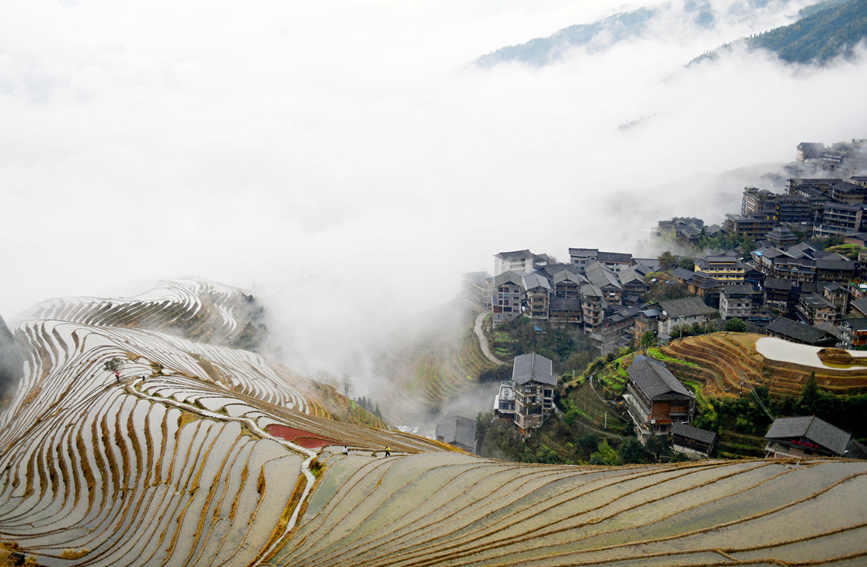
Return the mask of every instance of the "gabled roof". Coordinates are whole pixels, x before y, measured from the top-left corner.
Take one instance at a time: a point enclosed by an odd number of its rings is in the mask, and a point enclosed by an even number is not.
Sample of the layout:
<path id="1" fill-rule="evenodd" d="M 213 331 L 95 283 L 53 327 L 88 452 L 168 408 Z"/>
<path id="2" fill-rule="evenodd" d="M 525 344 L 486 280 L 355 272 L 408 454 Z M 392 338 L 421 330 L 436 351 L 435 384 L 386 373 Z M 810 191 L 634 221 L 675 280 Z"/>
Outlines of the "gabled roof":
<path id="1" fill-rule="evenodd" d="M 801 343 L 815 345 L 823 340 L 832 336 L 825 331 L 812 326 L 798 323 L 790 319 L 783 317 L 779 317 L 768 324 L 767 331 L 774 333 Z"/>
<path id="2" fill-rule="evenodd" d="M 494 256 L 505 260 L 507 259 L 530 258 L 535 256 L 529 249 L 524 250 L 503 252 L 501 252 Z"/>
<path id="3" fill-rule="evenodd" d="M 660 262 L 655 259 L 651 259 L 641 258 L 643 259 L 634 258 L 636 265 L 632 267 L 633 270 L 645 276 L 650 273 L 660 271 Z"/>
<path id="4" fill-rule="evenodd" d="M 801 242 L 803 243 L 795 244 L 785 249 L 788 253 L 799 252 L 807 254 L 811 257 L 816 253 L 817 249 L 806 242 Z"/>
<path id="5" fill-rule="evenodd" d="M 537 273 L 533 273 L 531 274 L 527 274 L 523 276 L 523 286 L 525 290 L 530 290 L 536 288 L 542 288 L 550 292 L 551 288 L 547 278 Z"/>
<path id="6" fill-rule="evenodd" d="M 816 266 L 817 269 L 826 270 L 843 270 L 847 271 L 856 269 L 856 264 L 848 259 L 844 260 L 822 258 L 815 260 Z"/>
<path id="7" fill-rule="evenodd" d="M 670 318 L 690 317 L 715 314 L 716 310 L 708 306 L 698 297 L 686 297 L 688 298 L 660 301 L 659 303 L 661 307 Z"/>
<path id="8" fill-rule="evenodd" d="M 850 317 L 850 318 L 845 319 L 841 322 L 841 326 L 850 328 L 855 331 L 862 330 L 867 330 L 867 318 Z"/>
<path id="9" fill-rule="evenodd" d="M 728 285 L 723 287 L 721 293 L 727 296 L 740 295 L 755 295 L 761 293 L 756 290 L 751 285 L 747 284 L 735 284 L 733 285 Z"/>
<path id="10" fill-rule="evenodd" d="M 601 262 L 618 263 L 622 263 L 631 264 L 632 260 L 632 254 L 627 253 L 603 252 L 599 251 L 597 257 L 597 261 Z"/>
<path id="11" fill-rule="evenodd" d="M 512 283 L 521 287 L 523 287 L 523 278 L 521 274 L 511 271 L 507 271 L 495 276 L 494 281 L 494 286 L 498 286 L 502 285 L 506 283 Z"/>
<path id="12" fill-rule="evenodd" d="M 673 422 L 671 428 L 671 434 L 676 435 L 708 444 L 712 444 L 716 441 L 717 434 L 711 431 L 704 430 L 690 425 L 678 422 Z"/>
<path id="13" fill-rule="evenodd" d="M 697 274 L 693 271 L 685 269 L 686 268 L 677 267 L 670 272 L 673 277 L 687 281 L 697 277 Z"/>
<path id="14" fill-rule="evenodd" d="M 662 362 L 651 359 L 643 355 L 636 355 L 627 371 L 630 378 L 650 401 L 659 401 L 694 396 L 677 379 Z"/>
<path id="15" fill-rule="evenodd" d="M 867 315 L 867 297 L 863 297 L 865 298 L 858 299 L 850 302 L 850 308 L 854 309 L 862 314 Z"/>
<path id="16" fill-rule="evenodd" d="M 566 273 L 578 274 L 580 268 L 572 264 L 560 263 L 550 263 L 542 267 L 539 269 L 551 279 L 555 279 L 559 275 Z"/>
<path id="17" fill-rule="evenodd" d="M 549 310 L 550 313 L 565 312 L 581 312 L 581 300 L 578 298 L 568 298 L 550 297 Z"/>
<path id="18" fill-rule="evenodd" d="M 553 375 L 552 364 L 551 360 L 535 353 L 531 353 L 517 356 L 514 360 L 512 379 L 516 384 L 524 384 L 531 381 L 535 381 L 541 383 L 556 386 L 556 379 Z"/>
<path id="19" fill-rule="evenodd" d="M 582 286 L 580 290 L 582 297 L 603 297 L 602 291 L 597 287 L 591 284 L 587 284 Z"/>
<path id="20" fill-rule="evenodd" d="M 599 253 L 599 249 L 574 248 L 569 248 L 568 251 L 570 256 L 589 257 L 595 257 Z"/>
<path id="21" fill-rule="evenodd" d="M 619 273 L 618 277 L 622 286 L 626 286 L 628 284 L 632 282 L 637 282 L 643 286 L 647 286 L 644 276 L 633 267 L 632 268 L 628 268 Z"/>
<path id="22" fill-rule="evenodd" d="M 794 285 L 792 281 L 780 278 L 767 278 L 764 282 L 765 289 L 773 289 L 783 291 L 787 291 L 791 290 Z"/>
<path id="23" fill-rule="evenodd" d="M 475 444 L 476 424 L 475 420 L 461 416 L 451 416 L 438 421 L 436 427 L 436 438 L 442 437 L 444 442 L 450 444 L 457 444 L 472 449 Z"/>
<path id="24" fill-rule="evenodd" d="M 593 285 L 601 289 L 607 287 L 613 287 L 617 289 L 623 289 L 617 276 L 598 261 L 594 261 L 585 268 L 585 276 Z"/>
<path id="25" fill-rule="evenodd" d="M 828 299 L 821 295 L 816 293 L 807 293 L 805 294 L 801 294 L 800 299 L 805 305 L 807 305 L 813 309 L 826 308 L 836 308 Z"/>
<path id="26" fill-rule="evenodd" d="M 794 438 L 806 438 L 841 457 L 845 451 L 851 438 L 850 434 L 814 416 L 779 418 L 774 421 L 764 439 L 773 439 L 782 440 Z"/>
<path id="27" fill-rule="evenodd" d="M 575 272 L 564 270 L 554 274 L 553 279 L 554 286 L 564 281 L 568 281 L 576 284 L 580 286 L 589 282 L 585 277 Z"/>

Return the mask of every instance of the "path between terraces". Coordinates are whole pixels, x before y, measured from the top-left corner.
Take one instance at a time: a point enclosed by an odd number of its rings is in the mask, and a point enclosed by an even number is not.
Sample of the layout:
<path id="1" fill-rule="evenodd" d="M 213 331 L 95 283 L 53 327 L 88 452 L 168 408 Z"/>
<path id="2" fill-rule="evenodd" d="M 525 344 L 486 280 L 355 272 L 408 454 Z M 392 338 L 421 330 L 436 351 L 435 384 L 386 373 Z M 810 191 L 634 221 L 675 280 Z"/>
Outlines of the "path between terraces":
<path id="1" fill-rule="evenodd" d="M 483 310 L 477 317 L 475 322 L 474 329 L 480 344 L 482 351 L 490 361 L 496 364 L 504 364 L 504 362 L 496 358 L 491 351 L 487 340 L 482 331 L 482 326 L 484 319 L 488 312 Z"/>

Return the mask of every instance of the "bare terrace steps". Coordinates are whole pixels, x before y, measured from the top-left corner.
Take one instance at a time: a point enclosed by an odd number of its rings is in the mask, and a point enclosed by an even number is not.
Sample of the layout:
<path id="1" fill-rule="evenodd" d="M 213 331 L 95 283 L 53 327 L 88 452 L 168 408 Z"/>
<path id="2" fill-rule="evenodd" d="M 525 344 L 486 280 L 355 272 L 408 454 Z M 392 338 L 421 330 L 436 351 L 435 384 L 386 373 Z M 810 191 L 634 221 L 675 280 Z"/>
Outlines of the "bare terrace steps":
<path id="1" fill-rule="evenodd" d="M 740 387 L 740 381 L 742 377 L 752 384 L 759 385 L 768 381 L 763 378 L 762 369 L 757 360 L 730 343 L 723 337 L 718 337 L 714 334 L 691 337 L 677 341 L 661 349 L 671 356 L 685 359 L 710 369 L 723 381 L 717 384 L 718 388 L 732 390 Z M 793 383 L 784 376 L 777 376 L 777 380 L 773 384 L 773 393 L 791 395 L 796 395 L 800 390 L 800 386 Z"/>
<path id="2" fill-rule="evenodd" d="M 729 389 L 740 387 L 740 372 L 744 372 L 744 377 L 754 385 L 767 385 L 773 394 L 798 395 L 810 374 L 815 372 L 818 383 L 825 389 L 840 394 L 854 394 L 867 390 L 867 369 L 845 370 L 811 367 L 767 359 L 755 350 L 755 341 L 763 336 L 725 333 L 716 333 L 677 340 L 660 350 L 672 356 L 689 360 L 712 370 L 721 376 Z"/>
<path id="3" fill-rule="evenodd" d="M 119 325 L 148 315 L 139 305 L 86 310 L 87 299 L 50 302 L 51 313 L 88 313 L 88 324 L 30 318 L 13 326 L 13 332 L 28 344 L 26 375 L 7 403 L 0 431 L 0 539 L 14 542 L 46 566 L 252 565 L 275 542 L 279 548 L 270 565 L 548 565 L 607 562 L 620 565 L 667 559 L 708 565 L 735 556 L 766 564 L 780 557 L 840 558 L 842 554 L 867 554 L 863 528 L 867 521 L 856 497 L 867 489 L 867 463 L 827 461 L 804 465 L 759 460 L 620 468 L 523 465 L 476 458 L 419 436 L 357 426 L 340 396 L 252 353 Z M 159 310 L 177 301 L 189 312 L 206 312 L 223 319 L 230 316 L 232 297 L 188 281 L 177 286 L 164 285 L 139 299 Z M 465 345 L 440 365 L 449 376 L 479 363 Z M 115 355 L 126 361 L 120 383 L 101 365 Z M 329 439 L 334 445 L 311 450 L 296 446 L 305 438 Z M 271 424 L 286 427 L 288 441 L 267 433 Z M 303 461 L 322 464 L 315 485 Z M 823 526 L 798 522 L 801 517 L 823 517 Z M 299 525 L 286 524 L 299 503 Z M 384 445 L 391 445 L 394 455 L 383 459 Z M 351 456 L 342 456 L 343 444 L 350 446 Z M 219 328 L 235 328 L 224 319 Z M 834 549 L 814 549 L 814 542 Z"/>
<path id="4" fill-rule="evenodd" d="M 809 509 L 818 498 L 826 501 L 825 506 L 855 497 L 867 473 L 864 462 L 840 468 L 829 462 L 798 466 L 762 460 L 620 470 L 615 477 L 593 476 L 611 474 L 610 470 L 551 467 L 533 468 L 547 473 L 547 481 L 515 499 L 511 497 L 527 484 L 504 482 L 502 491 L 492 493 L 483 482 L 486 474 L 501 474 L 500 466 L 461 467 L 457 461 L 437 467 L 455 483 L 414 474 L 407 477 L 383 459 L 370 469 L 370 462 L 351 457 L 330 466 L 319 490 L 341 490 L 328 500 L 337 498 L 340 506 L 309 509 L 311 515 L 291 543 L 268 562 L 277 565 L 564 565 L 610 561 L 614 564 L 641 563 L 649 549 L 662 558 L 713 565 L 724 559 L 715 550 L 774 561 L 778 547 L 793 557 L 796 548 L 810 549 L 812 540 L 841 542 L 841 551 L 811 552 L 827 559 L 865 551 L 852 534 L 862 534 L 863 524 L 804 522 L 797 509 Z M 458 504 L 433 518 L 418 510 L 434 499 L 430 490 L 446 492 L 439 500 Z M 349 481 L 344 464 L 356 467 L 362 479 Z M 422 518 L 431 522 L 415 531 L 412 524 Z M 802 541 L 791 543 L 790 530 L 795 530 Z M 353 496 L 365 477 L 368 488 Z M 488 502 L 486 506 L 473 509 L 473 500 Z M 335 513 L 332 529 L 322 522 Z M 336 483 L 327 482 L 331 474 L 343 477 Z M 490 514 L 497 502 L 502 502 L 499 514 Z M 366 490 L 384 490 L 378 498 Z M 846 507 L 857 516 L 855 504 Z M 481 482 L 468 482 L 474 474 Z"/>

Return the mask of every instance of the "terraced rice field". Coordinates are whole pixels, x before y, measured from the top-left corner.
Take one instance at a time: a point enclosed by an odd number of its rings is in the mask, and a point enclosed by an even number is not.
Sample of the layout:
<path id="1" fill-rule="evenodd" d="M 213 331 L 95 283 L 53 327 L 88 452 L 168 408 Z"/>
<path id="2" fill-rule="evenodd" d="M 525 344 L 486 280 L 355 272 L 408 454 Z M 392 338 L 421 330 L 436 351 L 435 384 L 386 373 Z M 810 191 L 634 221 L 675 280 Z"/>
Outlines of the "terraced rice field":
<path id="1" fill-rule="evenodd" d="M 379 402 L 388 417 L 396 422 L 412 421 L 413 413 L 419 408 L 435 408 L 445 401 L 471 391 L 478 383 L 476 379 L 481 372 L 493 365 L 484 355 L 471 329 L 476 314 L 462 302 L 444 307 L 442 315 L 434 319 L 424 318 L 431 326 L 420 326 L 417 322 L 388 340 L 388 347 L 377 359 L 375 370 L 386 377 L 390 386 L 388 391 L 379 393 Z"/>
<path id="2" fill-rule="evenodd" d="M 693 369 L 694 379 L 703 381 L 705 385 L 705 395 L 716 397 L 739 390 L 741 377 L 754 386 L 764 385 L 769 387 L 771 394 L 798 396 L 811 372 L 815 371 L 819 385 L 825 389 L 840 394 L 863 393 L 867 388 L 867 369 L 843 370 L 805 366 L 766 358 L 756 350 L 756 342 L 764 335 L 722 332 L 676 340 L 659 350 L 666 356 L 686 361 L 698 368 Z"/>
<path id="3" fill-rule="evenodd" d="M 799 463 L 758 460 L 619 468 L 522 465 L 472 457 L 425 438 L 358 425 L 348 400 L 252 353 L 225 347 L 239 326 L 229 320 L 238 291 L 201 280 L 163 284 L 167 289 L 129 300 L 52 300 L 14 324 L 13 331 L 25 349 L 26 374 L 0 412 L 0 540 L 17 544 L 23 553 L 48 566 L 219 565 L 383 566 L 388 565 L 714 565 L 863 564 L 867 559 L 866 463 L 829 460 Z M 218 345 L 126 324 L 108 325 L 125 305 L 145 305 L 151 298 L 175 297 L 137 313 L 138 320 L 159 321 L 159 310 L 180 318 L 176 303 L 196 312 L 219 296 L 222 307 L 208 305 L 215 328 L 200 328 L 201 336 L 221 337 Z M 102 366 L 115 356 L 125 361 L 120 380 Z M 381 450 L 388 444 L 394 453 L 386 459 Z"/>

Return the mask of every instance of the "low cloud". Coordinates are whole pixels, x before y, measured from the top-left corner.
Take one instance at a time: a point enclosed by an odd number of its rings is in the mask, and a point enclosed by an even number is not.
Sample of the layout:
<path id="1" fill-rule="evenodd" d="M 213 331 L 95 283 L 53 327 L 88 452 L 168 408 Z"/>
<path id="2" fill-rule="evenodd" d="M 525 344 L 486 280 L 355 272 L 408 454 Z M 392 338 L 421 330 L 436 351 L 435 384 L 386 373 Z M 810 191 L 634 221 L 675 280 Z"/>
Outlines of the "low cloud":
<path id="1" fill-rule="evenodd" d="M 867 84 L 865 56 L 825 68 L 786 67 L 770 56 L 735 50 L 714 61 L 686 68 L 692 58 L 723 43 L 788 21 L 800 4 L 769 8 L 754 22 L 730 7 L 720 11 L 721 25 L 706 34 L 676 18 L 641 37 L 592 53 L 579 48 L 541 69 L 509 64 L 482 71 L 467 64 L 483 53 L 612 13 L 617 5 L 586 6 L 554 1 L 527 8 L 521 3 L 338 2 L 307 6 L 259 2 L 240 12 L 236 4 L 86 1 L 62 4 L 38 0 L 0 7 L 0 183 L 4 195 L 0 226 L 4 265 L 0 312 L 9 319 L 39 300 L 58 295 L 106 295 L 131 291 L 141 280 L 195 274 L 270 295 L 285 330 L 285 352 L 297 352 L 307 366 L 339 373 L 358 363 L 354 355 L 371 335 L 455 295 L 461 271 L 489 270 L 497 251 L 527 248 L 564 258 L 570 245 L 632 250 L 659 218 L 690 214 L 714 223 L 739 206 L 744 180 L 726 182 L 719 174 L 753 164 L 791 161 L 799 141 L 831 142 L 866 136 L 867 118 L 858 85 Z"/>

